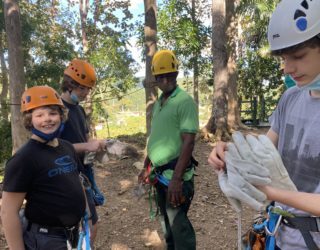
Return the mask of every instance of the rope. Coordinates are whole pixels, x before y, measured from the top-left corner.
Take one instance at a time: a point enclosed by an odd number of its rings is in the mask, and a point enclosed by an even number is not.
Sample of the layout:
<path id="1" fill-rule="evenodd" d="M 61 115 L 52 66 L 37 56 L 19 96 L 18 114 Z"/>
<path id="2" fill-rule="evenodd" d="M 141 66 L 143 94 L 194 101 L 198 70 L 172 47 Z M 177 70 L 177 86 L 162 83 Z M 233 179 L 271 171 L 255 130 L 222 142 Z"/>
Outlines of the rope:
<path id="1" fill-rule="evenodd" d="M 238 250 L 242 250 L 242 223 L 241 221 L 242 215 L 240 210 L 238 213 L 237 211 L 237 229 L 238 245 Z"/>
<path id="2" fill-rule="evenodd" d="M 131 95 L 143 89 L 146 89 L 144 88 L 140 88 L 132 92 L 125 94 L 122 95 L 118 97 L 115 97 L 99 100 L 85 101 L 81 103 L 97 103 L 106 101 L 110 100 L 114 100 L 123 98 L 123 97 Z M 1 102 L 0 105 L 9 106 L 19 106 L 22 104 L 18 103 L 15 103 Z"/>

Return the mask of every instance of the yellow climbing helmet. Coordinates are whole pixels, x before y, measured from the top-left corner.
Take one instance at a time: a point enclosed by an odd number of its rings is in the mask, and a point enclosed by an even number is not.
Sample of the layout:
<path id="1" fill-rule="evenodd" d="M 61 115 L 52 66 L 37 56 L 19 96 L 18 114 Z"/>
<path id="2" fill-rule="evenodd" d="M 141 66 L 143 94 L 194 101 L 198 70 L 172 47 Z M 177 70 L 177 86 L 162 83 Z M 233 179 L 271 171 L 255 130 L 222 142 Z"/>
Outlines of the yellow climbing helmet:
<path id="1" fill-rule="evenodd" d="M 64 74 L 69 76 L 70 77 L 75 81 L 81 85 L 91 88 L 95 86 L 96 82 L 96 74 L 94 69 L 92 65 L 87 62 L 83 60 L 77 59 L 73 59 L 65 70 Z"/>
<path id="2" fill-rule="evenodd" d="M 153 56 L 151 69 L 152 71 L 152 75 L 159 75 L 168 73 L 177 72 L 178 70 L 178 61 L 176 57 L 172 51 L 168 50 L 161 50 L 157 52 L 156 52 L 154 56 Z"/>
<path id="3" fill-rule="evenodd" d="M 35 86 L 26 90 L 23 94 L 21 98 L 21 111 L 22 113 L 42 106 L 54 105 L 58 105 L 59 106 L 64 107 L 63 103 L 60 97 L 56 91 L 52 88 L 48 86 Z"/>

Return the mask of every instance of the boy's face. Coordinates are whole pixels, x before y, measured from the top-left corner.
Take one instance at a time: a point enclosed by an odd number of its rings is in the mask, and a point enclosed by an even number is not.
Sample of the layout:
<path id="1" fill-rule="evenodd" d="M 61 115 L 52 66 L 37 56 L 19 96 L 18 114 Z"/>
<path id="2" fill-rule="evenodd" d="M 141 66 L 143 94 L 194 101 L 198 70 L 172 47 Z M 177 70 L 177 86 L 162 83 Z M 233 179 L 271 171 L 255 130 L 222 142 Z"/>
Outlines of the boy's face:
<path id="1" fill-rule="evenodd" d="M 311 82 L 320 72 L 320 48 L 318 47 L 314 48 L 306 47 L 295 52 L 283 54 L 282 57 L 284 64 L 284 74 L 289 74 L 299 87 L 305 86 Z"/>
<path id="2" fill-rule="evenodd" d="M 91 89 L 91 88 L 85 86 L 79 85 L 76 86 L 78 87 L 75 87 L 72 91 L 79 99 L 80 102 L 85 100 L 86 96 L 90 93 Z"/>
<path id="3" fill-rule="evenodd" d="M 61 123 L 61 115 L 58 110 L 55 110 L 49 107 L 40 107 L 33 110 L 32 113 L 32 124 L 34 128 L 46 134 L 49 134 L 55 132 L 59 127 Z"/>

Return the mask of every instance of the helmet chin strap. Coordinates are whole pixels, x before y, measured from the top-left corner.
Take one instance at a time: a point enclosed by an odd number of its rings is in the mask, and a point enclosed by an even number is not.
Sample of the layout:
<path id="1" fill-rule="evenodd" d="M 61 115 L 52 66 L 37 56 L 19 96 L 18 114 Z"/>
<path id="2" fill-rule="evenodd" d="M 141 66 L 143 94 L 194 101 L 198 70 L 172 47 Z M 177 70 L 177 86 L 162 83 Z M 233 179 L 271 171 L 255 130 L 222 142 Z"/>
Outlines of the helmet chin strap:
<path id="1" fill-rule="evenodd" d="M 39 130 L 35 129 L 37 128 L 32 128 L 31 132 L 35 135 L 39 137 L 44 140 L 45 140 L 45 143 L 47 143 L 60 135 L 64 128 L 64 124 L 62 121 L 60 125 L 57 129 L 57 130 L 52 133 L 48 134 L 44 133 Z"/>

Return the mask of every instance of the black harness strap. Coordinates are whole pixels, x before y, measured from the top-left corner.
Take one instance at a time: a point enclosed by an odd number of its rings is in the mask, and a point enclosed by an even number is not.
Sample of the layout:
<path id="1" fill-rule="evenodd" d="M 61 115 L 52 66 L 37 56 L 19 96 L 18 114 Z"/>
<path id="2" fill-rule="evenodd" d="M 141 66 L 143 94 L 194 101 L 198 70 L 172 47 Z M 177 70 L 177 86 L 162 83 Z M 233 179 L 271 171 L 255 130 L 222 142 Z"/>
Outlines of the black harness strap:
<path id="1" fill-rule="evenodd" d="M 166 164 L 161 166 L 156 167 L 155 170 L 157 174 L 162 174 L 162 172 L 169 169 L 174 170 L 176 165 L 178 161 L 178 158 L 175 158 Z M 199 163 L 198 162 L 193 156 L 191 156 L 189 165 L 188 166 L 185 171 L 187 172 L 188 171 L 194 167 L 197 167 Z"/>
<path id="2" fill-rule="evenodd" d="M 288 217 L 283 217 L 282 221 L 286 226 L 297 229 L 300 231 L 309 250 L 319 250 L 319 248 L 314 241 L 310 232 L 319 232 L 320 230 L 320 218 L 318 217 L 296 217 L 292 218 Z"/>

